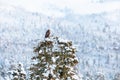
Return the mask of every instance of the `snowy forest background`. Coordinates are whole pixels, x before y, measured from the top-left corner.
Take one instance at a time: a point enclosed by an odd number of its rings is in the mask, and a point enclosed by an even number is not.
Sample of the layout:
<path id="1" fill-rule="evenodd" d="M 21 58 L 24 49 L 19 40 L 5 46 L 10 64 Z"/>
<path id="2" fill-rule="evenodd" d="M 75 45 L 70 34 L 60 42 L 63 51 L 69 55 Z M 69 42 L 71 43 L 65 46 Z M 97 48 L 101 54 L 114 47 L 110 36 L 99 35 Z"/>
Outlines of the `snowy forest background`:
<path id="1" fill-rule="evenodd" d="M 77 48 L 77 52 L 76 54 L 78 58 L 79 62 L 79 64 L 77 65 L 79 76 L 83 77 L 86 79 L 89 77 L 94 77 L 98 75 L 101 75 L 105 77 L 105 80 L 120 80 L 120 6 L 116 5 L 113 7 L 117 6 L 116 9 L 109 11 L 104 11 L 93 13 L 88 13 L 77 14 L 70 8 L 69 7 L 59 8 L 50 4 L 49 7 L 51 6 L 52 10 L 55 15 L 51 13 L 47 15 L 47 12 L 38 12 L 30 11 L 19 6 L 14 5 L 8 2 L 4 2 L 4 0 L 0 0 L 0 53 L 0 80 L 9 80 L 8 71 L 9 73 L 11 65 L 15 65 L 18 63 L 22 63 L 26 73 L 27 73 L 27 76 L 29 72 L 28 70 L 32 61 L 31 60 L 32 56 L 34 55 L 33 51 L 33 47 L 37 45 L 39 41 L 44 40 L 44 36 L 47 29 L 51 29 L 52 35 L 54 35 L 64 39 L 71 40 L 76 48 Z M 115 3 L 114 1 L 116 1 L 116 4 L 120 2 L 119 0 L 117 0 L 111 1 L 113 0 L 96 0 L 98 1 L 91 0 L 90 4 L 91 3 L 102 4 L 109 2 L 113 3 Z M 115 79 L 116 76 L 119 79 Z M 15 0 L 10 0 L 13 1 Z M 45 9 L 40 9 L 43 10 Z"/>

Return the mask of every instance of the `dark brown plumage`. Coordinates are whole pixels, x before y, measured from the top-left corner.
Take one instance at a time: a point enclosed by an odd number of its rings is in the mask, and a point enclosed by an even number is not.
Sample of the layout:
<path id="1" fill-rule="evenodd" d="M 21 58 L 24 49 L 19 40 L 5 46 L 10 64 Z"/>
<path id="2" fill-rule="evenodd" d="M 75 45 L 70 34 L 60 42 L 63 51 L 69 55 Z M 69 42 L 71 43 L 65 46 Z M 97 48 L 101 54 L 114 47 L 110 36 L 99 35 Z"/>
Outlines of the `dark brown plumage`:
<path id="1" fill-rule="evenodd" d="M 49 28 L 46 32 L 45 37 L 46 38 L 50 37 L 50 32 Z"/>

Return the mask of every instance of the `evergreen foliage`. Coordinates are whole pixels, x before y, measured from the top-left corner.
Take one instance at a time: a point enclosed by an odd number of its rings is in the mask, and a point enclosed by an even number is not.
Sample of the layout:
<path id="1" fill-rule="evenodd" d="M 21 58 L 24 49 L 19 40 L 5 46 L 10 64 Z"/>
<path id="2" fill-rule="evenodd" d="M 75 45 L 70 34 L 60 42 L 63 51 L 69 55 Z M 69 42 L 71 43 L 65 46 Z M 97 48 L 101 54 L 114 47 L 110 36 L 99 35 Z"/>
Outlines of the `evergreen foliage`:
<path id="1" fill-rule="evenodd" d="M 23 66 L 20 62 L 18 65 L 13 68 L 12 73 L 12 80 L 26 80 L 26 74 L 24 70 Z"/>
<path id="2" fill-rule="evenodd" d="M 75 54 L 76 50 L 73 46 L 71 41 L 68 41 L 62 40 L 57 37 L 49 37 L 51 38 L 46 38 L 45 40 L 40 42 L 37 47 L 34 48 L 34 50 L 35 56 L 31 58 L 34 62 L 31 67 L 30 70 L 31 70 L 30 79 L 31 80 L 78 80 L 77 73 L 76 75 L 75 67 L 78 63 L 78 61 Z"/>

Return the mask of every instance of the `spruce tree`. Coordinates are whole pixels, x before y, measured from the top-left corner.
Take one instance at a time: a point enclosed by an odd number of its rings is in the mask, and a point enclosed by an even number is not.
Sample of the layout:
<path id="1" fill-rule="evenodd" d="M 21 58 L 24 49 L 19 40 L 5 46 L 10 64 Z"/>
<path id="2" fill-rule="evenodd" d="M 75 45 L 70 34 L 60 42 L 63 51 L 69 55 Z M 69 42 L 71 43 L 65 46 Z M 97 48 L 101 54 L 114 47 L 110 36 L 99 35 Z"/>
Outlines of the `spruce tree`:
<path id="1" fill-rule="evenodd" d="M 35 62 L 31 65 L 30 69 L 31 73 L 30 74 L 30 80 L 78 80 L 78 78 L 77 74 L 75 70 L 75 67 L 78 63 L 78 61 L 75 54 L 76 50 L 76 49 L 71 46 L 73 46 L 71 41 L 68 41 L 62 40 L 57 37 L 50 37 L 48 38 L 47 38 L 43 41 L 40 42 L 37 47 L 34 48 L 34 50 L 35 56 L 31 58 Z"/>
<path id="2" fill-rule="evenodd" d="M 10 80 L 26 80 L 26 72 L 24 71 L 23 64 L 19 63 L 20 64 L 16 64 L 18 65 L 12 68 L 14 69 L 11 71 L 12 75 L 12 79 Z"/>

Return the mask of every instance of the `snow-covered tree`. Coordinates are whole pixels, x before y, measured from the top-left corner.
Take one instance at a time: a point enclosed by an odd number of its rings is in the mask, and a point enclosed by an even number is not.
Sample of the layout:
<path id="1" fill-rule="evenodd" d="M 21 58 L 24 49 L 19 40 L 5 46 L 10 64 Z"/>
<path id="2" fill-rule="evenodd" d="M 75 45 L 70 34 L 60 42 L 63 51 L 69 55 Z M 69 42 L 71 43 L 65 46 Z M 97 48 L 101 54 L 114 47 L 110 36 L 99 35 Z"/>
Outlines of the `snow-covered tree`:
<path id="1" fill-rule="evenodd" d="M 32 59 L 34 62 L 30 68 L 31 71 L 30 76 L 30 80 L 81 80 L 78 77 L 78 76 L 75 69 L 76 64 L 78 64 L 78 61 L 75 54 L 76 50 L 73 46 L 71 41 L 66 41 L 61 39 L 57 37 L 50 37 L 48 38 L 47 38 L 43 41 L 40 42 L 36 48 L 35 46 L 34 53 L 35 51 L 35 55 Z"/>
<path id="2" fill-rule="evenodd" d="M 120 73 L 116 73 L 113 80 L 120 80 Z"/>
<path id="3" fill-rule="evenodd" d="M 26 80 L 26 73 L 23 67 L 23 64 L 21 63 L 17 64 L 16 66 L 14 65 L 12 66 L 12 70 L 10 71 L 12 75 L 11 78 L 11 80 Z"/>
<path id="4" fill-rule="evenodd" d="M 105 78 L 103 74 L 101 73 L 97 73 L 95 76 L 95 80 L 105 80 Z"/>
<path id="5" fill-rule="evenodd" d="M 8 79 L 7 72 L 7 67 L 6 69 L 5 65 L 1 64 L 3 65 L 0 65 L 0 80 L 4 80 Z"/>

